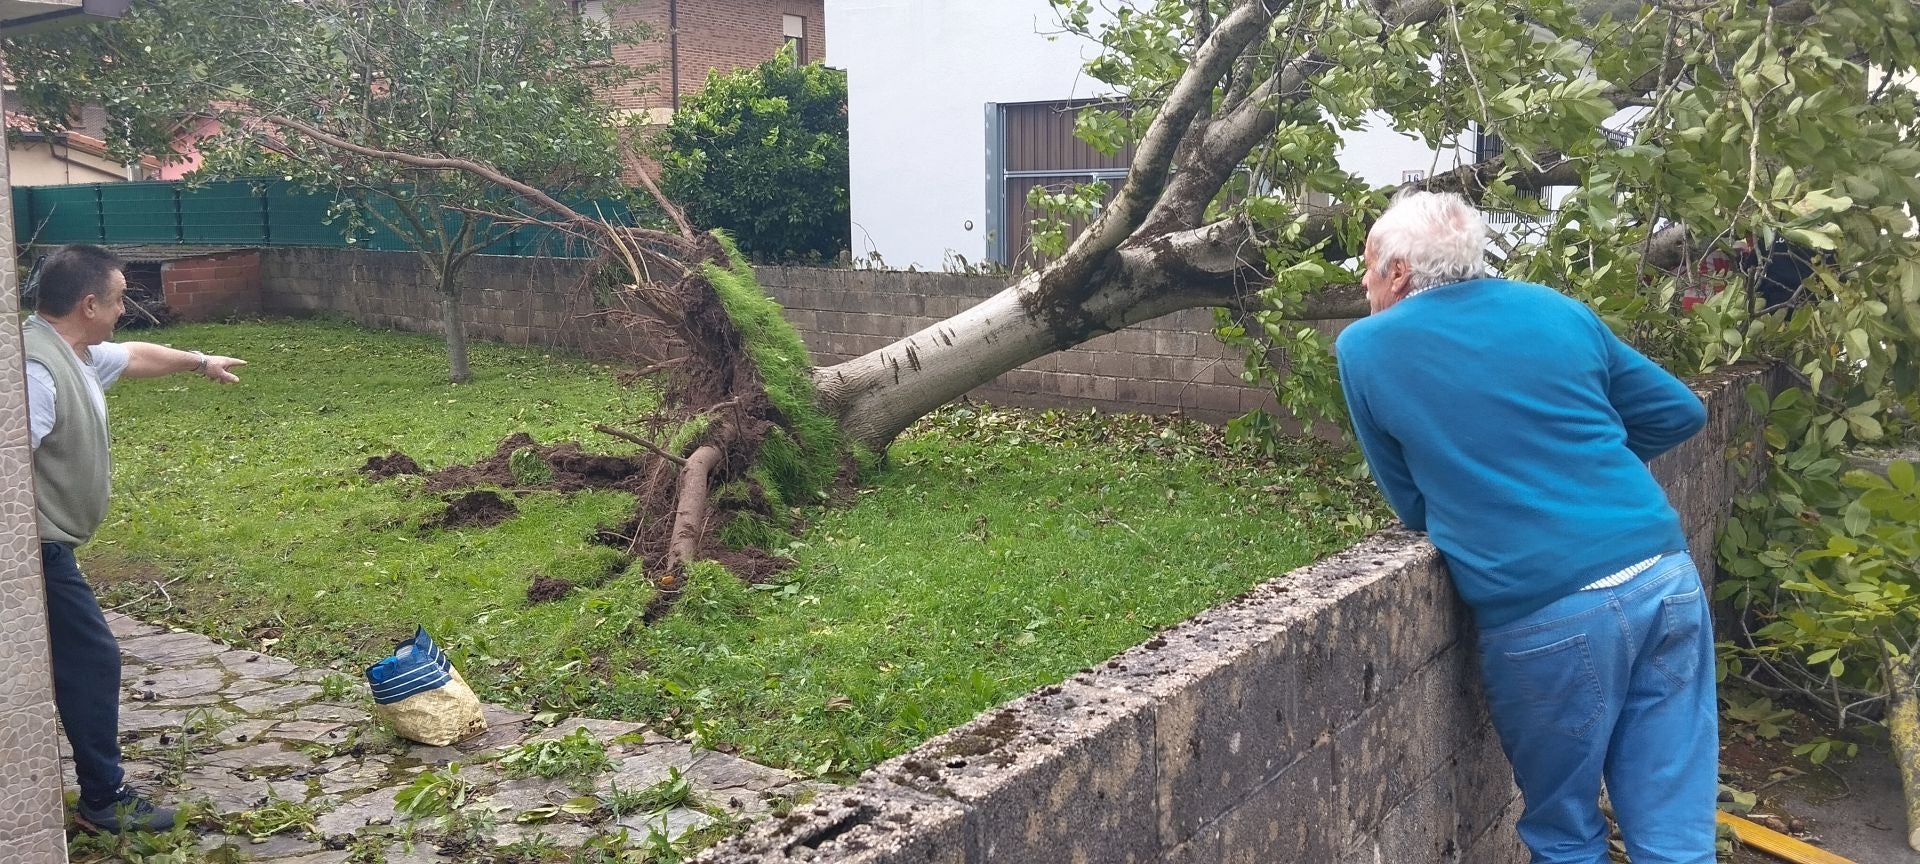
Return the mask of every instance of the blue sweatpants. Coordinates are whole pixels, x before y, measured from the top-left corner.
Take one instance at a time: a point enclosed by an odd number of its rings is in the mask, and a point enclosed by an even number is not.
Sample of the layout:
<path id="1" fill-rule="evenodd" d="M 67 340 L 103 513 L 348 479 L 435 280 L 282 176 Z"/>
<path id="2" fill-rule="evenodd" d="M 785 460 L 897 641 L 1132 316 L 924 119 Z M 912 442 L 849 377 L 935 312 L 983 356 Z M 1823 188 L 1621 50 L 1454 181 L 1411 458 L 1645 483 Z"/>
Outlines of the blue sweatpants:
<path id="1" fill-rule="evenodd" d="M 1692 559 L 1683 553 L 1664 556 L 1652 568 L 1619 587 L 1578 591 L 1520 620 L 1479 634 L 1479 647 L 1490 712 L 1525 800 L 1517 831 L 1532 853 L 1531 864 L 1605 864 L 1607 824 L 1597 805 L 1603 780 L 1634 864 L 1714 864 L 1718 738 L 1712 628 L 1708 601 Z"/>
<path id="2" fill-rule="evenodd" d="M 73 752 L 76 777 L 83 800 L 96 804 L 112 801 L 123 780 L 118 734 L 118 716 L 122 668 L 118 646 L 92 590 L 79 569 L 72 548 L 62 543 L 42 542 L 41 547 L 46 595 L 52 672 L 56 710 Z"/>

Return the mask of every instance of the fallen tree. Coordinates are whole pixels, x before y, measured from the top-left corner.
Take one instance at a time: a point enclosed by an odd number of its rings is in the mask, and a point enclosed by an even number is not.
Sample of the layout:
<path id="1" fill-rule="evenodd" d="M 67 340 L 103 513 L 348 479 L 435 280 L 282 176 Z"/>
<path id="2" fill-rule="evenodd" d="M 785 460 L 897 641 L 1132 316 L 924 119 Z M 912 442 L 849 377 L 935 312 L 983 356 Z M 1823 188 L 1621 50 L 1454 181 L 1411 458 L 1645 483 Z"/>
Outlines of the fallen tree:
<path id="1" fill-rule="evenodd" d="M 241 107 L 267 129 L 421 171 L 476 177 L 505 194 L 493 216 L 552 225 L 598 249 L 597 315 L 657 338 L 647 365 L 668 373 L 671 412 L 644 442 L 646 479 L 630 542 L 668 588 L 687 562 L 711 553 L 717 488 L 776 520 L 775 496 L 796 503 L 819 497 L 846 463 L 877 455 L 918 417 L 1010 368 L 1181 308 L 1224 308 L 1221 336 L 1248 349 L 1249 372 L 1299 415 L 1338 415 L 1328 344 L 1301 320 L 1365 314 L 1353 267 L 1369 222 L 1393 190 L 1370 187 L 1337 161 L 1343 130 L 1384 125 L 1435 145 L 1433 170 L 1411 186 L 1459 192 L 1524 224 L 1490 250 L 1503 273 L 1561 287 L 1681 374 L 1756 356 L 1786 363 L 1798 386 L 1769 402 L 1770 495 L 1748 503 L 1723 549 L 1736 599 L 1751 604 L 1755 651 L 1798 664 L 1806 680 L 1776 674 L 1765 685 L 1862 691 L 1912 717 L 1920 564 L 1911 554 L 1908 487 L 1875 496 L 1872 482 L 1838 476 L 1842 448 L 1904 433 L 1920 404 L 1920 256 L 1909 212 L 1920 200 L 1920 106 L 1907 83 L 1920 61 L 1920 17 L 1912 0 L 1652 3 L 1629 20 L 1586 22 L 1561 0 L 1134 0 L 1121 15 L 1098 13 L 1090 0 L 1052 0 L 1064 28 L 1106 46 L 1087 72 L 1127 99 L 1125 110 L 1086 110 L 1079 123 L 1085 139 L 1134 153 L 1117 194 L 1058 256 L 976 307 L 864 356 L 817 370 L 722 239 L 699 233 L 658 191 L 663 227 L 634 227 L 578 212 L 472 154 L 346 148 L 330 140 L 325 105 L 298 115 L 258 102 Z M 6 48 L 29 106 L 83 85 L 132 116 L 182 75 L 147 68 L 141 45 L 106 38 L 86 51 L 17 40 Z M 1710 293 L 1699 264 L 1750 237 L 1763 257 L 1778 244 L 1826 253 L 1791 301 L 1771 309 L 1749 279 L 1679 315 L 1684 292 Z M 226 15 L 220 39 L 186 34 L 165 53 L 204 74 L 279 37 L 234 38 L 287 9 L 345 20 L 363 9 L 357 2 L 225 0 L 187 7 Z M 1500 154 L 1474 163 L 1462 143 L 1470 133 L 1499 138 Z M 1895 738 L 1909 778 L 1920 755 L 1906 733 Z M 1550 213 L 1525 192 L 1557 188 Z"/>

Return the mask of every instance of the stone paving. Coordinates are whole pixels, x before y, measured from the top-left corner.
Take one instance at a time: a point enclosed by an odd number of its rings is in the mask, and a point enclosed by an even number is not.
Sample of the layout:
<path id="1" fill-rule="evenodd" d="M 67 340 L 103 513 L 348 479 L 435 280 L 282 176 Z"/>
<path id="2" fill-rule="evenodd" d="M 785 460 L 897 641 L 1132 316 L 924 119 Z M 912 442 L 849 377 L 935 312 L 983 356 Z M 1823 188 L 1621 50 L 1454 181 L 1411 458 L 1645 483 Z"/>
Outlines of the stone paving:
<path id="1" fill-rule="evenodd" d="M 120 726 L 127 780 L 172 805 L 198 801 L 207 814 L 200 824 L 237 827 L 243 815 L 284 801 L 311 806 L 317 819 L 258 839 L 204 827 L 200 843 L 211 859 L 323 864 L 368 860 L 418 863 L 483 859 L 469 844 L 447 842 L 441 818 L 413 819 L 396 811 L 396 795 L 425 773 L 459 763 L 457 776 L 473 788 L 460 812 L 498 847 L 532 842 L 567 850 L 624 830 L 636 846 L 656 831 L 674 839 L 717 822 L 764 817 L 781 801 L 805 797 L 825 786 L 759 764 L 658 736 L 639 723 L 573 718 L 543 728 L 527 714 L 488 705 L 486 732 L 450 747 L 428 747 L 399 739 L 370 715 L 372 703 L 360 678 L 326 670 L 303 669 L 288 661 L 112 614 L 108 615 L 125 662 Z M 511 778 L 495 761 L 517 745 L 561 738 L 582 728 L 604 745 L 611 768 L 591 778 Z M 692 804 L 614 818 L 604 808 L 577 815 L 559 807 L 592 794 L 604 805 L 614 791 L 645 791 L 677 773 L 692 785 Z M 61 739 L 67 789 L 74 789 L 70 752 Z"/>

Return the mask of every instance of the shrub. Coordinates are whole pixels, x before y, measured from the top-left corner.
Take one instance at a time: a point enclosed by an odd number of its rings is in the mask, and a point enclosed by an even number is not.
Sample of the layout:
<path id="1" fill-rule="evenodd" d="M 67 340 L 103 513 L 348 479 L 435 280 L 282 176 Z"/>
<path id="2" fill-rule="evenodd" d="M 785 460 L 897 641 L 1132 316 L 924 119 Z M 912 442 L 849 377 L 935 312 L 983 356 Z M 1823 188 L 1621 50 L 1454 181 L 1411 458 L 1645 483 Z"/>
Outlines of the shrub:
<path id="1" fill-rule="evenodd" d="M 790 50 L 785 50 L 761 66 L 710 76 L 702 92 L 688 99 L 655 141 L 665 192 L 684 207 L 689 218 L 702 227 L 730 231 L 746 254 L 761 260 L 831 259 L 849 247 L 847 95 L 845 73 L 818 65 L 797 65 Z"/>

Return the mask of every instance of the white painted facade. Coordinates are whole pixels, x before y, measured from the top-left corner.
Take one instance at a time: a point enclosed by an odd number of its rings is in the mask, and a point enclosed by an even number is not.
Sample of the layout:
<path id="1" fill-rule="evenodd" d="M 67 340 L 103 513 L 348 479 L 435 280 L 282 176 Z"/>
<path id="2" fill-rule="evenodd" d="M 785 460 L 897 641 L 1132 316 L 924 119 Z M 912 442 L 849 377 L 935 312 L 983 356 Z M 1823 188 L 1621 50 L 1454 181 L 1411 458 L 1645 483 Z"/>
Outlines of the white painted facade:
<path id="1" fill-rule="evenodd" d="M 827 30 L 834 35 L 834 65 L 848 70 L 852 251 L 857 260 L 876 253 L 888 268 L 941 269 L 953 254 L 978 262 L 986 251 L 986 105 L 1110 95 L 1111 91 L 1082 73 L 1084 63 L 1096 56 L 1098 46 L 1060 31 L 1051 6 L 1044 0 L 826 0 Z"/>
<path id="2" fill-rule="evenodd" d="M 833 34 L 835 65 L 848 70 L 852 249 L 854 259 L 893 269 L 943 270 L 960 262 L 989 261 L 988 105 L 1112 96 L 1112 91 L 1083 73 L 1084 64 L 1098 55 L 1099 45 L 1062 31 L 1047 0 L 826 0 L 827 28 Z M 1437 173 L 1474 161 L 1473 135 L 1441 149 L 1389 128 L 1382 117 L 1349 134 L 1338 156 L 1341 166 L 1377 187 L 1403 183 L 1411 172 Z"/>

